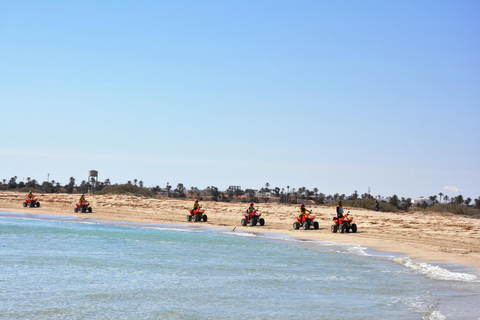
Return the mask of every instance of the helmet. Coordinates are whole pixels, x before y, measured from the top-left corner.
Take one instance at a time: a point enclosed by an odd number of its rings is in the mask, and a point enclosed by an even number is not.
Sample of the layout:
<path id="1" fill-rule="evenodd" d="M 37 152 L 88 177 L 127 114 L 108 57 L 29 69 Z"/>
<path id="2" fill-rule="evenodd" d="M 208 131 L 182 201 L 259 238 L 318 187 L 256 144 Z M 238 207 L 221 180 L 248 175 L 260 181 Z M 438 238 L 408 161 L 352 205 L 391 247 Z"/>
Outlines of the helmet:
<path id="1" fill-rule="evenodd" d="M 305 206 L 302 202 L 301 207 L 305 207 Z"/>
<path id="2" fill-rule="evenodd" d="M 80 195 L 83 197 L 84 197 L 84 194 Z"/>
<path id="3" fill-rule="evenodd" d="M 195 199 L 195 203 L 199 202 L 198 201 L 198 199 Z"/>
<path id="4" fill-rule="evenodd" d="M 30 193 L 32 193 L 31 189 L 29 192 Z"/>
<path id="5" fill-rule="evenodd" d="M 250 203 L 250 206 L 253 206 L 253 203 Z"/>

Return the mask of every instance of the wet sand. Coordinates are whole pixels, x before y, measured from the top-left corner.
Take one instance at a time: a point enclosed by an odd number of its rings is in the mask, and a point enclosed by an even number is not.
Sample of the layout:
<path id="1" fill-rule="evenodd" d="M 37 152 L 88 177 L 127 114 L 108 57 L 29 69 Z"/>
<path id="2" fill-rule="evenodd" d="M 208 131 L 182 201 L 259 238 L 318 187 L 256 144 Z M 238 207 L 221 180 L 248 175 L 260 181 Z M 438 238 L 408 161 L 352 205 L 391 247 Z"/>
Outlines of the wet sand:
<path id="1" fill-rule="evenodd" d="M 317 230 L 294 230 L 292 225 L 298 212 L 298 205 L 287 205 L 274 203 L 256 204 L 266 222 L 264 226 L 241 226 L 242 214 L 249 205 L 245 203 L 233 203 L 200 201 L 208 216 L 208 222 L 199 223 L 207 226 L 255 232 L 283 233 L 296 238 L 354 244 L 371 247 L 383 251 L 402 253 L 415 260 L 451 263 L 473 266 L 480 272 L 480 220 L 451 214 L 414 212 L 406 213 L 387 213 L 347 207 L 344 211 L 349 211 L 358 227 L 358 233 L 331 233 L 330 228 L 335 211 L 335 207 L 317 206 L 309 206 L 321 227 Z M 38 208 L 23 208 L 25 194 L 10 192 L 0 192 L 0 211 L 19 212 L 31 214 L 77 216 L 81 218 L 95 218 L 105 220 L 185 225 L 193 222 L 187 222 L 186 216 L 193 205 L 193 200 L 161 199 L 154 199 L 122 195 L 87 195 L 87 199 L 93 209 L 93 213 L 74 213 L 75 204 L 80 195 L 60 194 L 35 194 L 42 206 Z"/>

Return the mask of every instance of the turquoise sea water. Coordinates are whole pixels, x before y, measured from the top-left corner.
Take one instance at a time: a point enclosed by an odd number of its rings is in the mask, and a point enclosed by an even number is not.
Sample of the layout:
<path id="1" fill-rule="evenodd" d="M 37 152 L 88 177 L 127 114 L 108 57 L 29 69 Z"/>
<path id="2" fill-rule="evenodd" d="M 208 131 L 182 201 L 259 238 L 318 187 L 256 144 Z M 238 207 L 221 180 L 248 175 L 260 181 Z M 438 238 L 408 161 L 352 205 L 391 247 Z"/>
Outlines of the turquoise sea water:
<path id="1" fill-rule="evenodd" d="M 442 266 L 417 262 L 385 254 L 379 254 L 357 246 L 291 239 L 286 236 L 215 229 L 196 224 L 191 227 L 138 224 L 117 225 L 93 220 L 78 221 L 74 218 L 62 218 L 0 213 L 0 318 L 13 319 L 387 319 L 480 319 L 480 282 L 472 270 L 458 266 Z"/>

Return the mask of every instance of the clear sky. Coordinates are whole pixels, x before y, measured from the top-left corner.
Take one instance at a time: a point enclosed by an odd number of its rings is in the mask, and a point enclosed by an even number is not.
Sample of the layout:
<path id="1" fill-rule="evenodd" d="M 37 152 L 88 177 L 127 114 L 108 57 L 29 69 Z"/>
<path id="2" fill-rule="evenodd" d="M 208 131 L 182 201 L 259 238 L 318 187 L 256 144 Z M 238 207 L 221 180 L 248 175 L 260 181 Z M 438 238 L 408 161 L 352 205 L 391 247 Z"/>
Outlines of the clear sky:
<path id="1" fill-rule="evenodd" d="M 113 184 L 140 179 L 148 186 L 184 183 L 187 188 L 214 186 L 224 190 L 230 185 L 259 189 L 269 182 L 271 187 L 317 189 L 326 194 L 366 193 L 370 187 L 372 195 L 412 197 L 442 194 L 477 198 L 480 193 L 480 1 L 153 1 L 21 1 L 0 1 L 0 179 L 31 177 L 41 182 L 50 179 L 66 184 L 72 175 L 79 183 L 87 178 L 89 169 L 99 170 L 99 180 L 110 179 Z"/>

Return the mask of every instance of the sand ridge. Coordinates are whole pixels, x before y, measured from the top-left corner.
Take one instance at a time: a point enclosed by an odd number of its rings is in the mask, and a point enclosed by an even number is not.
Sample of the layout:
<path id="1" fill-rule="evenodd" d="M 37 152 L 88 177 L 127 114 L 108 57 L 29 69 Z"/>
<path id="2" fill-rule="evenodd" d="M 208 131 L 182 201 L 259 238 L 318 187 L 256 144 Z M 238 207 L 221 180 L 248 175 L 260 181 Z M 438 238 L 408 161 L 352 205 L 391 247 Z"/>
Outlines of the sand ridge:
<path id="1" fill-rule="evenodd" d="M 309 205 L 320 225 L 319 230 L 294 230 L 292 225 L 298 212 L 298 205 L 289 205 L 274 203 L 266 203 L 256 204 L 266 222 L 264 226 L 242 227 L 240 222 L 248 204 L 235 202 L 223 202 L 199 201 L 208 216 L 208 222 L 202 224 L 215 227 L 256 232 L 267 232 L 284 233 L 296 238 L 356 244 L 375 248 L 379 250 L 403 253 L 413 259 L 427 261 L 446 262 L 474 266 L 480 271 L 480 219 L 471 218 L 441 213 L 426 213 L 421 212 L 399 213 L 378 212 L 355 208 L 344 208 L 353 216 L 359 232 L 352 234 L 331 233 L 330 228 L 335 211 L 334 207 Z M 14 192 L 0 192 L 0 211 L 76 216 L 97 218 L 105 220 L 115 220 L 169 224 L 192 224 L 185 219 L 194 201 L 168 198 L 155 199 L 124 195 L 85 195 L 93 210 L 93 213 L 74 213 L 75 204 L 80 196 L 76 194 L 35 194 L 41 204 L 41 208 L 24 208 L 22 204 L 26 195 Z"/>

